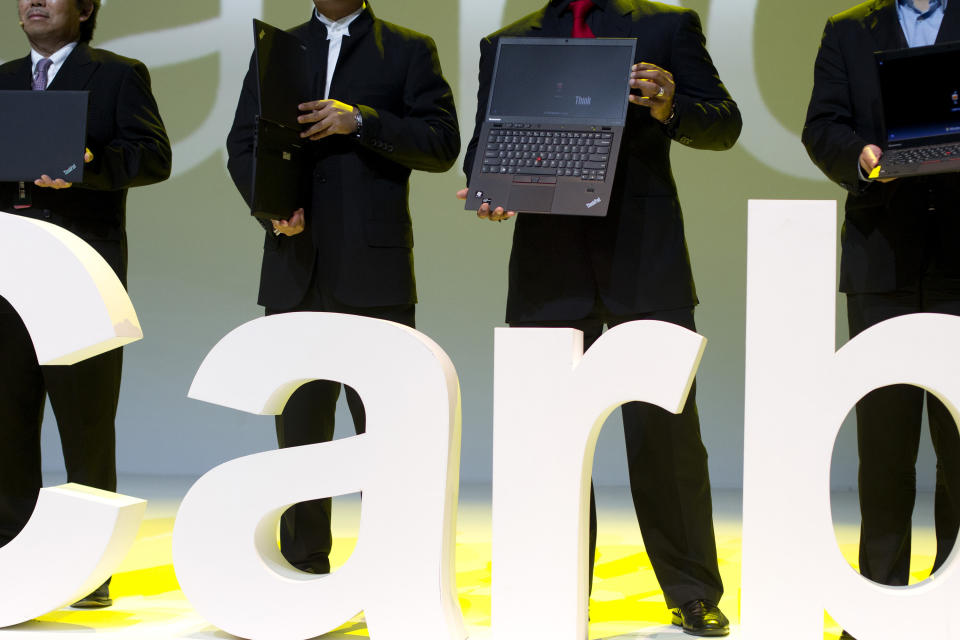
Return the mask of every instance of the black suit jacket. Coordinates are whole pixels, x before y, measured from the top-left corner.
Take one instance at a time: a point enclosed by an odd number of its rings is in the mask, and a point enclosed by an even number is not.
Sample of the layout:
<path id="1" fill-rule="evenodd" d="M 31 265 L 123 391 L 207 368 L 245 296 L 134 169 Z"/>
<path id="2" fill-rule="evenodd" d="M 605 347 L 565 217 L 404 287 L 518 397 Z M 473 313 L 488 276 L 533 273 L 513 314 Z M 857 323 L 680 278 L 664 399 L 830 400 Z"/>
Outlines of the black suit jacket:
<path id="1" fill-rule="evenodd" d="M 697 13 L 643 0 L 599 0 L 590 24 L 596 36 L 637 38 L 636 61 L 652 62 L 673 73 L 675 79 L 677 120 L 667 128 L 651 117 L 648 109 L 630 104 L 608 215 L 604 218 L 518 214 L 510 259 L 507 321 L 572 321 L 588 315 L 599 295 L 611 313 L 626 315 L 691 306 L 697 302 L 683 229 L 683 220 L 669 158 L 671 140 L 700 149 L 729 149 L 737 140 L 741 127 L 740 112 L 723 85 L 708 53 Z M 562 3 L 550 2 L 547 6 L 482 40 L 476 127 L 463 167 L 469 177 L 486 108 L 499 36 L 569 37 L 572 23 L 567 13 L 561 14 Z"/>
<path id="2" fill-rule="evenodd" d="M 171 168 L 171 148 L 150 85 L 149 73 L 141 62 L 80 43 L 70 54 L 47 90 L 84 90 L 89 92 L 87 127 L 87 145 L 95 159 L 85 167 L 83 182 L 65 190 L 31 187 L 32 208 L 13 210 L 18 184 L 0 183 L 0 210 L 35 218 L 58 224 L 79 236 L 95 248 L 125 283 L 127 262 L 125 222 L 127 188 L 160 182 L 169 176 Z M 0 66 L 0 90 L 31 90 L 31 59 L 29 55 Z"/>
<path id="3" fill-rule="evenodd" d="M 950 277 L 960 277 L 960 174 L 898 179 L 888 183 L 864 182 L 858 176 L 859 157 L 864 146 L 871 143 L 883 147 L 885 138 L 879 81 L 873 51 L 907 47 L 896 10 L 896 0 L 869 0 L 833 17 L 827 22 L 815 66 L 814 84 L 802 140 L 813 162 L 832 180 L 848 190 L 842 240 L 840 290 L 848 293 L 889 292 L 916 284 L 929 266 Z M 960 3 L 948 2 L 937 43 L 960 39 Z M 905 80 L 904 90 L 909 90 L 909 79 Z"/>
<path id="4" fill-rule="evenodd" d="M 412 169 L 439 172 L 449 169 L 459 153 L 460 141 L 452 91 L 442 75 L 436 48 L 431 38 L 378 19 L 368 8 L 350 25 L 350 37 L 344 37 L 329 97 L 359 107 L 363 117 L 362 138 L 339 135 L 312 143 L 312 191 L 306 208 L 306 230 L 293 238 L 266 233 L 258 303 L 278 312 L 294 308 L 303 298 L 316 267 L 320 286 L 344 304 L 359 307 L 395 305 L 417 302 L 413 266 L 413 234 L 408 202 L 409 179 Z M 233 126 L 227 141 L 229 171 L 240 193 L 249 201 L 252 179 L 253 136 L 258 108 L 255 75 L 252 65 L 243 86 Z M 314 63 L 314 92 L 318 99 L 324 95 L 328 46 L 325 26 L 314 18 L 290 31 L 306 43 Z"/>

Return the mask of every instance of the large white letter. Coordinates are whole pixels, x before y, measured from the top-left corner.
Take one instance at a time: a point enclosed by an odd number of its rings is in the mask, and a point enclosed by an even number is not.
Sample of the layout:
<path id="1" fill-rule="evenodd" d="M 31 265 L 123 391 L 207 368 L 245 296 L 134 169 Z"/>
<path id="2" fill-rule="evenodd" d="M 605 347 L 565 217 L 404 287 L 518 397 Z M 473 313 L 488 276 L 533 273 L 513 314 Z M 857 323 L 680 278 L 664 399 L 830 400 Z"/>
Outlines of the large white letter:
<path id="1" fill-rule="evenodd" d="M 133 305 L 115 273 L 97 252 L 80 238 L 58 226 L 15 215 L 0 212 L 0 293 L 18 312 L 31 336 L 40 363 L 46 365 L 69 365 L 143 338 Z"/>
<path id="2" fill-rule="evenodd" d="M 292 393 L 306 381 L 317 379 L 337 380 L 354 387 L 363 399 L 367 418 L 367 433 L 336 441 L 257 454 L 223 464 L 202 477 L 185 497 L 176 520 L 173 543 L 174 563 L 181 588 L 196 609 L 216 626 L 240 637 L 275 640 L 300 640 L 329 632 L 363 610 L 371 637 L 381 640 L 461 640 L 466 636 L 455 589 L 454 544 L 460 450 L 460 395 L 455 369 L 446 354 L 427 337 L 405 326 L 362 317 L 319 313 L 291 313 L 254 320 L 231 332 L 212 350 L 197 373 L 189 396 L 256 414 L 279 414 Z M 281 513 L 296 502 L 363 491 L 359 541 L 347 564 L 329 576 L 312 576 L 293 569 L 279 554 L 276 531 Z M 276 340 L 276 335 L 297 336 L 298 340 Z"/>
<path id="3" fill-rule="evenodd" d="M 17 537 L 0 550 L 0 627 L 10 626 L 27 621 L 75 602 L 93 591 L 112 575 L 123 560 L 134 541 L 146 507 L 146 501 L 75 484 L 66 484 L 61 486 L 42 489 L 35 509 L 26 526 Z"/>
<path id="4" fill-rule="evenodd" d="M 824 609 L 855 637 L 873 640 L 901 640 L 905 638 L 960 639 L 960 627 L 945 611 L 952 611 L 960 597 L 960 585 L 953 555 L 932 581 L 909 587 L 884 587 L 859 576 L 844 559 L 836 543 L 830 507 L 830 465 L 835 439 L 845 417 L 859 399 L 876 388 L 899 383 L 918 385 L 938 395 L 956 419 L 960 390 L 960 317 L 920 313 L 890 320 L 866 330 L 835 353 L 836 202 L 752 201 L 749 212 L 744 497 L 743 512 L 742 629 L 746 640 L 767 640 L 774 628 L 778 640 L 805 640 L 822 635 Z M 784 624 L 784 602 L 789 603 L 789 624 Z"/>
<path id="5" fill-rule="evenodd" d="M 571 329 L 500 329 L 496 330 L 493 472 L 492 631 L 496 640 L 585 640 L 587 636 L 587 546 L 590 479 L 596 442 L 604 421 L 616 407 L 631 400 L 651 403 L 678 414 L 683 408 L 707 340 L 677 325 L 651 321 L 622 324 L 603 335 L 584 356 L 582 333 Z"/>
<path id="6" fill-rule="evenodd" d="M 69 365 L 139 339 L 143 336 L 133 306 L 116 274 L 97 252 L 78 237 L 55 225 L 0 212 L 0 294 L 15 308 L 29 331 L 40 364 Z M 22 532 L 0 551 L 0 627 L 21 623 L 70 603 L 91 592 L 117 569 L 133 542 L 146 506 L 146 501 L 70 484 L 41 490 L 36 508 Z M 70 527 L 70 536 L 63 536 L 64 527 Z"/>

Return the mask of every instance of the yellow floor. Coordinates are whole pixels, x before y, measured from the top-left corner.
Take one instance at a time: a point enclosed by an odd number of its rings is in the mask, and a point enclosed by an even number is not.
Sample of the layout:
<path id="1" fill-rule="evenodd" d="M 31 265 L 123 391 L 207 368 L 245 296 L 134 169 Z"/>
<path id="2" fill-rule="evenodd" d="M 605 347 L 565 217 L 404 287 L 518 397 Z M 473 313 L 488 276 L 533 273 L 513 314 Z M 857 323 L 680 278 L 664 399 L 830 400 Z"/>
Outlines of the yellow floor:
<path id="1" fill-rule="evenodd" d="M 152 501 L 132 551 L 115 576 L 112 589 L 116 605 L 103 611 L 59 610 L 27 624 L 0 631 L 0 640 L 16 637 L 35 638 L 73 633 L 140 640 L 186 638 L 197 640 L 233 638 L 202 621 L 179 590 L 171 562 L 170 542 L 177 498 Z M 626 489 L 598 488 L 600 526 L 594 588 L 591 600 L 590 638 L 686 638 L 669 627 L 670 620 L 651 567 L 643 548 Z M 471 637 L 489 637 L 490 613 L 490 553 L 489 488 L 469 487 L 463 491 L 458 521 L 457 578 L 460 602 Z M 740 553 L 739 495 L 733 492 L 715 492 L 715 519 L 720 566 L 727 592 L 720 605 L 734 625 L 738 624 Z M 341 565 L 353 548 L 359 515 L 359 500 L 350 496 L 336 502 L 333 566 Z M 928 527 L 915 530 L 915 581 L 925 578 L 933 561 L 933 536 Z M 856 559 L 857 526 L 853 522 L 854 514 L 837 519 L 838 544 L 848 559 Z M 325 638 L 345 638 L 368 635 L 360 617 Z M 824 639 L 837 639 L 840 629 L 826 616 Z M 846 496 L 838 502 L 848 510 L 855 508 L 855 496 Z"/>

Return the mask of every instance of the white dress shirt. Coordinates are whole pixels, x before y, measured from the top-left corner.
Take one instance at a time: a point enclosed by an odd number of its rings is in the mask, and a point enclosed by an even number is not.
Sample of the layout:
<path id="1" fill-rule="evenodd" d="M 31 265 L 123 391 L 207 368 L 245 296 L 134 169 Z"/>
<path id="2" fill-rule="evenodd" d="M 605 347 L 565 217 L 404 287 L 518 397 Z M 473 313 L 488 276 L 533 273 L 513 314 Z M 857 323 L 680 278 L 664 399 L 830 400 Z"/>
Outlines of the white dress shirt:
<path id="1" fill-rule="evenodd" d="M 329 43 L 326 82 L 324 99 L 329 99 L 332 80 L 340 54 L 343 36 L 349 36 L 349 25 L 361 14 L 365 7 L 365 5 L 356 11 L 336 21 L 331 20 L 322 14 L 315 8 L 315 17 L 327 27 L 327 38 Z"/>
<path id="2" fill-rule="evenodd" d="M 66 59 L 76 47 L 78 43 L 74 42 L 66 45 L 48 57 L 52 61 L 47 73 L 47 87 L 51 84 L 54 78 Z M 35 77 L 38 62 L 45 57 L 31 49 L 32 68 L 31 69 L 31 77 Z"/>

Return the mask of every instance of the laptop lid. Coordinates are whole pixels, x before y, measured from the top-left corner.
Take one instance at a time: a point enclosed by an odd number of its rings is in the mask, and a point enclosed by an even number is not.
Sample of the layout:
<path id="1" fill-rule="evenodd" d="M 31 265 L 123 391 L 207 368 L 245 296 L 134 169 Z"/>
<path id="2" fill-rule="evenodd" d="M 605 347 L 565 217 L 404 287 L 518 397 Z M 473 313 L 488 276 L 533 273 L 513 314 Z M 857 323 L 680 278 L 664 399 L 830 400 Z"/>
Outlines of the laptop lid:
<path id="1" fill-rule="evenodd" d="M 88 91 L 58 91 L 0 90 L 0 110 L 4 115 L 0 120 L 0 135 L 3 151 L 0 155 L 0 182 L 32 182 L 44 175 L 77 183 L 83 180 L 88 100 Z M 36 128 L 24 125 L 32 122 L 43 122 L 43 133 L 39 136 Z"/>
<path id="2" fill-rule="evenodd" d="M 879 52 L 875 53 L 880 82 L 886 133 L 886 149 L 892 149 L 948 143 L 960 141 L 960 42 Z"/>
<path id="3" fill-rule="evenodd" d="M 306 44 L 294 35 L 258 20 L 253 20 L 259 108 L 260 117 L 282 125 L 300 130 L 303 126 L 296 120 L 300 113 L 298 105 L 310 99 L 311 79 L 308 62 Z"/>
<path id="4" fill-rule="evenodd" d="M 487 121 L 508 124 L 534 122 L 546 125 L 621 126 L 625 123 L 628 105 L 629 88 L 628 79 L 636 45 L 635 39 L 515 38 L 501 38 L 487 110 Z"/>

